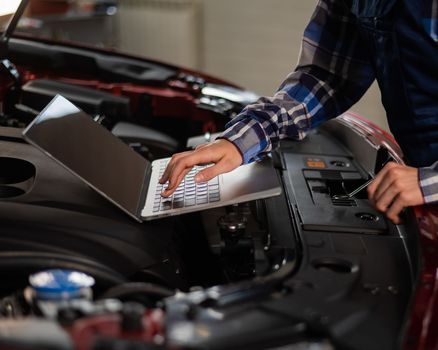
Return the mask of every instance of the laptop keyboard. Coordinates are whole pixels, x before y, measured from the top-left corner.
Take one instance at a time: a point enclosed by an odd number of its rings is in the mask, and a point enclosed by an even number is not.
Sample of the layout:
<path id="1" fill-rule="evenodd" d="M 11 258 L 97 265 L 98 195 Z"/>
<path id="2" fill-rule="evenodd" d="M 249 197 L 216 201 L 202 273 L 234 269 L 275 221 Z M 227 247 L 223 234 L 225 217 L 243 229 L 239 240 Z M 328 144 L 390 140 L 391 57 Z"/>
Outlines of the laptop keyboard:
<path id="1" fill-rule="evenodd" d="M 163 185 L 158 183 L 156 188 L 153 212 L 168 211 L 166 210 L 188 207 L 220 201 L 219 178 L 217 177 L 207 182 L 197 183 L 194 180 L 196 173 L 212 165 L 213 164 L 196 166 L 188 173 L 172 195 L 171 197 L 165 198 L 161 196 L 161 192 L 167 187 L 167 183 Z M 162 175 L 167 165 L 168 161 L 164 161 L 160 163 L 160 178 Z"/>

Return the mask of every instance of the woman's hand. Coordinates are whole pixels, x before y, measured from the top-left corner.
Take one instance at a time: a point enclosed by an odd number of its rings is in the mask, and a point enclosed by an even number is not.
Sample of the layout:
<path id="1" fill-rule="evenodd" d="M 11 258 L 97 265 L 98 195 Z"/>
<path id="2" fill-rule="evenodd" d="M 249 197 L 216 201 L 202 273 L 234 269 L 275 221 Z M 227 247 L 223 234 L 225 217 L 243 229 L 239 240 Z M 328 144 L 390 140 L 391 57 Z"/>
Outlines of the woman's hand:
<path id="1" fill-rule="evenodd" d="M 243 160 L 240 152 L 234 144 L 224 139 L 220 139 L 210 143 L 199 146 L 193 151 L 184 152 L 173 155 L 171 160 L 167 166 L 159 182 L 163 184 L 169 181 L 168 187 L 162 192 L 162 196 L 167 197 L 173 193 L 187 173 L 196 165 L 201 164 L 215 163 L 216 164 L 197 173 L 195 177 L 195 182 L 206 182 L 218 175 L 233 170 L 242 164 Z"/>
<path id="2" fill-rule="evenodd" d="M 385 214 L 394 224 L 400 224 L 401 220 L 398 214 L 405 208 L 411 206 L 415 206 L 424 204 L 423 194 L 420 188 L 418 176 L 418 169 L 412 167 L 400 165 L 390 161 L 377 175 L 373 181 L 368 187 L 368 196 L 370 201 L 375 208 Z"/>

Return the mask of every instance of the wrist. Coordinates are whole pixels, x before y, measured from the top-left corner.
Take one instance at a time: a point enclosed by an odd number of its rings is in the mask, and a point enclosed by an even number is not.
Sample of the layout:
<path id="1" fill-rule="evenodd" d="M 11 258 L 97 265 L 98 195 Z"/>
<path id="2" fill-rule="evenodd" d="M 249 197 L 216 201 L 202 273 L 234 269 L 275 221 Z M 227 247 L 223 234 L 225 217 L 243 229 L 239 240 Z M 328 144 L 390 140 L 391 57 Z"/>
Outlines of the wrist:
<path id="1" fill-rule="evenodd" d="M 243 165 L 243 156 L 242 152 L 238 146 L 232 141 L 228 140 L 229 139 L 222 137 L 220 137 L 216 139 L 215 143 L 216 143 L 224 145 L 226 154 L 230 155 L 232 159 L 239 163 L 239 165 Z"/>
<path id="2" fill-rule="evenodd" d="M 233 144 L 239 151 L 243 160 L 243 164 L 249 163 L 255 160 L 260 153 L 270 151 L 271 147 L 271 144 L 261 124 L 256 121 L 251 119 L 246 121 L 241 121 L 234 124 L 229 128 L 223 132 L 220 138 L 225 139 Z"/>

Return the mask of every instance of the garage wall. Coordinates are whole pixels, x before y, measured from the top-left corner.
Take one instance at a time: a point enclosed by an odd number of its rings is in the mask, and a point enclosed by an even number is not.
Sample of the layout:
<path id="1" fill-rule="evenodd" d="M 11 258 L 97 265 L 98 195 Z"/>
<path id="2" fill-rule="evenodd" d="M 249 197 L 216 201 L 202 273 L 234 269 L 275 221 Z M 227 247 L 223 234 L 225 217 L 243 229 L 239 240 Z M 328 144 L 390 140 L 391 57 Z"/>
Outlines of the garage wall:
<path id="1" fill-rule="evenodd" d="M 120 0 L 117 17 L 118 39 L 118 47 L 125 52 L 136 54 L 190 68 L 199 69 L 202 55 L 200 48 L 201 32 L 199 27 L 201 22 L 200 5 L 200 0 Z"/>

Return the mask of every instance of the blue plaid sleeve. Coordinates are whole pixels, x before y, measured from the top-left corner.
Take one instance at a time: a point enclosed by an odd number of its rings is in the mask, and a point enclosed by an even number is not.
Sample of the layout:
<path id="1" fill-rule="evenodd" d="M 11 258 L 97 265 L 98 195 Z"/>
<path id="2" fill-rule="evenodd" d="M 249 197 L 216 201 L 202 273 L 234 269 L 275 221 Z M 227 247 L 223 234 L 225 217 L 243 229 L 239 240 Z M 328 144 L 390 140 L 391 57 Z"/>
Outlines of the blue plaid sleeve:
<path id="1" fill-rule="evenodd" d="M 419 181 L 425 203 L 429 204 L 438 202 L 438 161 L 431 166 L 427 167 L 419 168 Z"/>
<path id="2" fill-rule="evenodd" d="M 361 43 L 355 21 L 346 8 L 343 1 L 335 0 L 320 0 L 304 34 L 300 58 L 297 68 L 286 79 L 273 97 L 263 97 L 254 104 L 248 106 L 234 119 L 230 122 L 221 137 L 233 142 L 240 150 L 245 163 L 252 161 L 262 153 L 270 151 L 277 146 L 280 140 L 287 137 L 297 139 L 303 139 L 307 131 L 325 121 L 341 114 L 355 103 L 366 91 L 374 80 L 374 73 L 368 59 L 366 50 Z"/>

